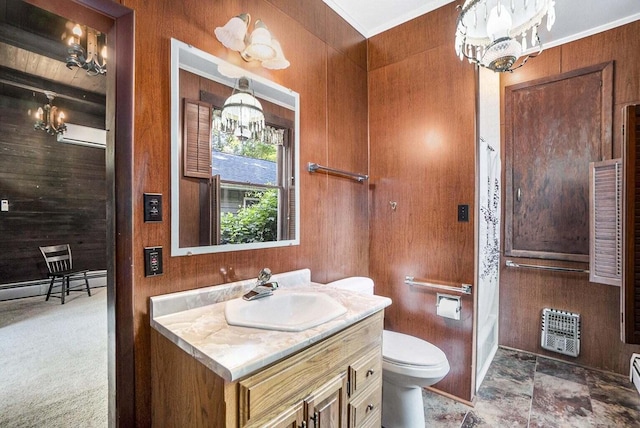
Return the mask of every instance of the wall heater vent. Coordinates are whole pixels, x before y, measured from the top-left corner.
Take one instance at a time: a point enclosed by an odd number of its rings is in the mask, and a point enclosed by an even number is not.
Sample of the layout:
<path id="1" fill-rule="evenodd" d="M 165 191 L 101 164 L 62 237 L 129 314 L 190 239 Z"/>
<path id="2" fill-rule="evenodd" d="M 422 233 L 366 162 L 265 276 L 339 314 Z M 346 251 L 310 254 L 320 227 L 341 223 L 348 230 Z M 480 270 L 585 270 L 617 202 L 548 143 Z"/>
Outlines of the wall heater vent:
<path id="1" fill-rule="evenodd" d="M 541 345 L 544 349 L 575 357 L 579 356 L 580 348 L 580 315 L 555 309 L 545 308 L 542 312 L 542 326 Z"/>
<path id="2" fill-rule="evenodd" d="M 634 353 L 631 358 L 630 363 L 630 380 L 634 385 L 640 394 L 640 354 Z"/>

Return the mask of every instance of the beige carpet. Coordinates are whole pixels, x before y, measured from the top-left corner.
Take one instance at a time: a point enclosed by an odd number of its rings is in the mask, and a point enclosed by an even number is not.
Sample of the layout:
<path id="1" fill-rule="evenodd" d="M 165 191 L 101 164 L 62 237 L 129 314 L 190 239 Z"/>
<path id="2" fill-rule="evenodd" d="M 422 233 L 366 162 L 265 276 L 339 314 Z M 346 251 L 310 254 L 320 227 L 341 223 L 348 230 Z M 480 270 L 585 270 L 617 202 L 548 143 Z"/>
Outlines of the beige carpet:
<path id="1" fill-rule="evenodd" d="M 86 293 L 75 292 L 68 296 L 65 304 L 61 305 L 59 299 L 52 298 L 46 303 L 43 296 L 0 302 L 0 427 L 87 427 L 107 427 L 107 321 L 106 288 L 92 289 L 92 296 L 88 297 Z"/>

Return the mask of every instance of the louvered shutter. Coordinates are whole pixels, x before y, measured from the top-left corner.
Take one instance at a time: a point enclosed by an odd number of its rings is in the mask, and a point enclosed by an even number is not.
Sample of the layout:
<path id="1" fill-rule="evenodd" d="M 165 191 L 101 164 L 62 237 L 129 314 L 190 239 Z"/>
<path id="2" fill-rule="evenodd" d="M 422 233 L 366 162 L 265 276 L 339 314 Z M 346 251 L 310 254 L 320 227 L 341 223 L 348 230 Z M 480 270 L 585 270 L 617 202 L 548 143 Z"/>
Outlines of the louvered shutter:
<path id="1" fill-rule="evenodd" d="M 183 155 L 184 167 L 183 174 L 187 177 L 202 178 L 211 179 L 211 121 L 212 109 L 210 104 L 204 102 L 184 99 L 183 144 Z"/>
<path id="2" fill-rule="evenodd" d="M 590 282 L 621 286 L 623 265 L 622 264 L 622 247 L 623 243 L 622 226 L 622 165 L 621 159 L 590 163 Z"/>

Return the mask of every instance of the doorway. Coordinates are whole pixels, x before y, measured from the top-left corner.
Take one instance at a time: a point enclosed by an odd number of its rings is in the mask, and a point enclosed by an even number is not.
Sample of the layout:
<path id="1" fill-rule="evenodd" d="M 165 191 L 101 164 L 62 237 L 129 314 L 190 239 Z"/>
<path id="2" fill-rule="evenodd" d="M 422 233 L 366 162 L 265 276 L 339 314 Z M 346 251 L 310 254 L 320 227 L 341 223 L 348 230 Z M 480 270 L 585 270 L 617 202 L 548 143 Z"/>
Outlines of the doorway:
<path id="1" fill-rule="evenodd" d="M 133 331 L 132 270 L 131 266 L 132 252 L 132 178 L 134 57 L 134 20 L 133 11 L 111 0 L 25 0 L 25 2 L 46 11 L 86 25 L 106 34 L 108 42 L 109 71 L 106 76 L 106 108 L 105 123 L 107 131 L 107 141 L 105 155 L 106 179 L 106 226 L 108 358 L 109 426 L 133 426 L 135 422 L 135 385 L 134 380 Z"/>

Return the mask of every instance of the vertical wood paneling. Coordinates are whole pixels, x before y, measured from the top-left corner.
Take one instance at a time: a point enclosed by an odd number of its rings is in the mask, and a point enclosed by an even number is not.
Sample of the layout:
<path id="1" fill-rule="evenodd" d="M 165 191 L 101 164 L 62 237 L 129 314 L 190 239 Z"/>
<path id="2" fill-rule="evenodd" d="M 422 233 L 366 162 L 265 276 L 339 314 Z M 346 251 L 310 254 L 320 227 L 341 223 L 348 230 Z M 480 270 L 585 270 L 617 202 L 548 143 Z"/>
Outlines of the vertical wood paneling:
<path id="1" fill-rule="evenodd" d="M 518 270 L 504 267 L 504 257 L 500 275 L 500 344 L 573 362 L 585 366 L 627 374 L 631 352 L 640 352 L 640 346 L 626 345 L 620 341 L 620 288 L 590 283 L 586 275 Z M 636 53 L 640 47 L 640 21 L 632 23 L 558 47 L 546 50 L 537 58 L 533 59 L 523 68 L 513 73 L 502 75 L 501 84 L 504 93 L 504 87 L 522 82 L 554 75 L 614 60 L 613 100 L 613 158 L 621 156 L 622 138 L 622 104 L 640 101 L 640 67 Z M 543 350 L 540 345 L 540 313 L 545 306 L 582 314 L 582 332 L 581 355 L 576 358 L 569 357 Z"/>
<path id="2" fill-rule="evenodd" d="M 336 200 L 327 178 L 319 174 L 309 174 L 304 168 L 308 162 L 327 162 L 330 147 L 351 153 L 351 146 L 366 147 L 366 141 L 342 139 L 330 143 L 327 135 L 330 126 L 334 135 L 353 135 L 352 124 L 362 120 L 361 111 L 342 110 L 337 102 L 328 100 L 328 50 L 331 46 L 315 33 L 326 31 L 327 6 L 319 0 L 303 3 L 287 1 L 271 2 L 264 0 L 217 0 L 212 3 L 200 0 L 172 1 L 123 0 L 123 4 L 133 9 L 136 15 L 136 64 L 146 64 L 136 68 L 136 88 L 133 202 L 133 212 L 142 213 L 142 192 L 165 193 L 165 220 L 160 224 L 143 224 L 141 215 L 135 216 L 133 241 L 140 257 L 134 257 L 134 309 L 136 420 L 138 426 L 150 426 L 150 332 L 147 301 L 150 296 L 213 285 L 256 276 L 258 271 L 266 266 L 277 272 L 306 267 L 311 268 L 313 281 L 323 282 L 332 275 L 333 269 L 329 254 L 336 243 L 327 239 L 330 226 L 335 237 L 340 237 L 341 254 L 346 257 L 345 272 L 365 274 L 367 270 L 366 259 L 354 254 L 356 249 L 367 248 L 366 234 L 353 232 L 367 229 L 366 216 L 360 217 L 350 214 L 345 218 L 333 214 L 334 208 L 343 204 L 341 197 Z M 183 257 L 170 257 L 170 135 L 169 131 L 170 115 L 169 61 L 171 36 L 297 91 L 301 102 L 300 148 L 301 224 L 301 246 Z M 273 71 L 264 69 L 253 63 L 245 63 L 237 53 L 226 50 L 213 36 L 214 27 L 225 25 L 228 19 L 244 11 L 249 12 L 254 20 L 261 17 L 280 41 L 291 65 L 287 70 Z M 164 275 L 151 278 L 143 277 L 142 247 L 160 245 L 165 248 Z M 339 65 L 352 60 L 342 50 L 332 62 L 339 66 L 342 74 L 335 77 L 343 89 L 353 80 L 362 79 L 362 66 L 351 67 Z M 329 123 L 328 117 L 346 116 Z M 366 99 L 366 89 L 357 97 Z"/>
<path id="3" fill-rule="evenodd" d="M 38 246 L 70 243 L 75 267 L 99 270 L 106 269 L 106 224 L 105 151 L 101 149 L 58 143 L 55 137 L 33 128 L 33 118 L 26 114 L 27 110 L 37 108 L 40 104 L 38 99 L 26 100 L 0 95 L 0 199 L 9 200 L 9 212 L 0 212 L 0 244 L 3 249 L 0 259 L 0 284 L 47 278 L 47 270 Z M 104 118 L 91 117 L 80 112 L 64 109 L 67 118 L 74 118 L 74 123 L 104 127 Z"/>
<path id="4" fill-rule="evenodd" d="M 473 297 L 463 296 L 462 320 L 456 321 L 436 316 L 436 291 L 409 287 L 403 283 L 406 275 L 432 280 L 453 283 L 474 283 L 475 121 L 475 87 L 474 68 L 465 62 L 460 62 L 452 49 L 456 12 L 453 4 L 370 39 L 369 106 L 370 138 L 370 275 L 376 283 L 376 293 L 390 297 L 394 302 L 385 312 L 385 324 L 387 328 L 416 336 L 433 343 L 444 351 L 451 365 L 451 372 L 435 387 L 465 400 L 472 399 Z M 457 222 L 457 208 L 458 204 L 469 204 L 470 222 Z M 426 42 L 422 36 L 427 33 L 440 35 Z M 395 57 L 394 49 L 400 50 L 405 56 Z M 406 55 L 405 49 L 410 49 L 414 54 Z M 410 39 L 411 47 L 404 46 Z"/>
<path id="5" fill-rule="evenodd" d="M 456 1 L 440 8 L 372 37 L 368 41 L 368 55 L 369 71 L 389 65 L 426 50 L 439 46 L 448 46 L 453 51 L 453 35 L 455 31 L 457 18 L 459 14 L 456 8 Z M 455 52 L 446 52 L 445 58 L 455 57 Z"/>
<path id="6" fill-rule="evenodd" d="M 367 101 L 367 84 L 366 71 L 353 63 L 350 59 L 329 47 L 327 98 L 329 104 L 328 113 L 328 166 L 358 173 L 368 174 Z M 331 281 L 349 276 L 366 276 L 368 272 L 368 181 L 360 183 L 354 180 L 331 175 L 326 177 L 328 194 L 324 203 L 330 206 L 327 218 L 326 240 L 330 243 L 327 256 L 331 268 L 327 280 Z M 318 179 L 324 174 L 317 174 Z"/>

